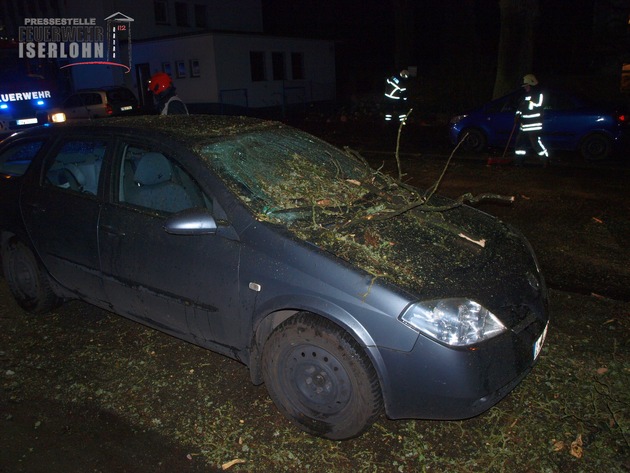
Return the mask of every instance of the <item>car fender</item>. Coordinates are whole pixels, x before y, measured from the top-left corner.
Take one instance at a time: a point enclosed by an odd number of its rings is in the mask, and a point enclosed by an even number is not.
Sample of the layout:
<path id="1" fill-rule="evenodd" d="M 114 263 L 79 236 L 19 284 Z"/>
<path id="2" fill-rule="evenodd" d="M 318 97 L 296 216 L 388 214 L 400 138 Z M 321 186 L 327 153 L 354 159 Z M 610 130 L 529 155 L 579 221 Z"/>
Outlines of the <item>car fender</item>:
<path id="1" fill-rule="evenodd" d="M 261 307 L 253 324 L 253 334 L 251 346 L 249 351 L 250 357 L 248 365 L 252 382 L 256 384 L 262 384 L 262 372 L 261 361 L 264 344 L 273 330 L 285 320 L 303 311 L 310 312 L 327 319 L 338 325 L 357 341 L 364 350 L 376 370 L 383 396 L 385 400 L 390 399 L 390 381 L 387 367 L 377 345 L 367 330 L 355 317 L 340 306 L 320 297 L 302 295 L 298 300 L 293 294 L 274 298 Z M 413 347 L 418 334 L 409 348 Z"/>

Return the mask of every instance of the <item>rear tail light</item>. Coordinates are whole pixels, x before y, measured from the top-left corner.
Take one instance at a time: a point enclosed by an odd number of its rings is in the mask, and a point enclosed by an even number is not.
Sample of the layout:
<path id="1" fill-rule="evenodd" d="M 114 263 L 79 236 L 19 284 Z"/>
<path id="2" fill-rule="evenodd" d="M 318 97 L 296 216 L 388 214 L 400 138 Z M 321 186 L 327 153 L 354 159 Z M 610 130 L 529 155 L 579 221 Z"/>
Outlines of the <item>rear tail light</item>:
<path id="1" fill-rule="evenodd" d="M 113 109 L 111 105 L 109 104 L 107 104 L 106 107 L 106 113 L 109 115 L 113 114 Z"/>
<path id="2" fill-rule="evenodd" d="M 620 123 L 627 123 L 628 121 L 628 115 L 624 114 L 619 114 L 617 118 Z"/>

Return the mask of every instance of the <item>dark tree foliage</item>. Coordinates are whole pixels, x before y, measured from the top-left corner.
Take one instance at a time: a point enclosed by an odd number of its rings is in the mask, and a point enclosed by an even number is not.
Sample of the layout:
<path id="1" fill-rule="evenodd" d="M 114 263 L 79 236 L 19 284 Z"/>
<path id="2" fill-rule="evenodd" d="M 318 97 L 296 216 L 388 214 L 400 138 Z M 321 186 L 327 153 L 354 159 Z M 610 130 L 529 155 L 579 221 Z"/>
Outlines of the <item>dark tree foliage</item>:
<path id="1" fill-rule="evenodd" d="M 384 78 L 407 66 L 416 66 L 418 74 L 414 81 L 418 106 L 415 111 L 450 112 L 476 106 L 519 86 L 523 75 L 534 72 L 545 85 L 572 89 L 591 96 L 596 92 L 605 98 L 619 91 L 621 79 L 621 65 L 630 63 L 629 0 L 303 0 L 292 2 L 281 0 L 263 0 L 266 32 L 332 39 L 335 46 L 339 98 L 343 99 L 353 94 L 375 93 L 382 91 Z"/>

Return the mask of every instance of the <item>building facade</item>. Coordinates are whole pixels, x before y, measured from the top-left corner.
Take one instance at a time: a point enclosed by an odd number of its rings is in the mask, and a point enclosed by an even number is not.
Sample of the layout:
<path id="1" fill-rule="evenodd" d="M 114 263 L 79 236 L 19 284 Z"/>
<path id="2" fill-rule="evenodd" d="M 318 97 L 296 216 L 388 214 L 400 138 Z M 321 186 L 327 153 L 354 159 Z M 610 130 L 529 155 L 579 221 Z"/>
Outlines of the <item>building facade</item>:
<path id="1" fill-rule="evenodd" d="M 284 109 L 309 103 L 335 100 L 335 50 L 333 41 L 268 36 L 264 34 L 261 0 L 136 0 L 132 2 L 117 0 L 92 1 L 88 0 L 3 0 L 0 4 L 0 36 L 21 41 L 42 39 L 41 34 L 25 38 L 24 27 L 27 19 L 57 19 L 69 18 L 91 20 L 102 32 L 102 38 L 90 38 L 89 42 L 99 40 L 103 43 L 102 51 L 95 47 L 90 57 L 70 57 L 65 53 L 66 43 L 55 46 L 56 60 L 65 74 L 69 91 L 111 85 L 124 85 L 133 90 L 143 105 L 149 108 L 153 98 L 146 92 L 146 84 L 153 72 L 164 71 L 171 75 L 181 97 L 193 111 L 219 113 L 242 112 L 248 109 L 275 108 Z M 31 50 L 38 50 L 33 42 Z"/>
<path id="2" fill-rule="evenodd" d="M 133 48 L 135 89 L 155 72 L 165 71 L 173 78 L 179 95 L 193 111 L 218 113 L 238 112 L 246 109 L 277 108 L 283 110 L 309 103 L 330 101 L 335 98 L 334 43 L 327 41 L 227 33 L 202 33 L 193 35 L 164 38 L 135 42 Z"/>

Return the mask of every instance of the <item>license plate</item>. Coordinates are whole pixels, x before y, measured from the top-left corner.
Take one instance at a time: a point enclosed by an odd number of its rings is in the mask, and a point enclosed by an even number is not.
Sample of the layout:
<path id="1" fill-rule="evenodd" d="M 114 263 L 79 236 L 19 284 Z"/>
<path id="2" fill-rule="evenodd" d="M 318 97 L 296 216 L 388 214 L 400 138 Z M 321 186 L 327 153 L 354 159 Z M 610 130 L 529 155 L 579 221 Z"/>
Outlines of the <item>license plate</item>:
<path id="1" fill-rule="evenodd" d="M 24 125 L 36 124 L 38 123 L 38 119 L 36 118 L 30 118 L 26 119 L 20 119 L 16 120 L 16 124 L 19 126 Z"/>
<path id="2" fill-rule="evenodd" d="M 540 353 L 544 343 L 547 334 L 548 326 L 548 322 L 543 332 L 536 342 L 535 343 L 533 349 L 533 356 L 534 360 L 536 360 Z"/>
<path id="3" fill-rule="evenodd" d="M 131 106 L 123 106 L 122 108 L 121 106 L 121 111 L 125 111 L 132 110 L 133 107 Z"/>

